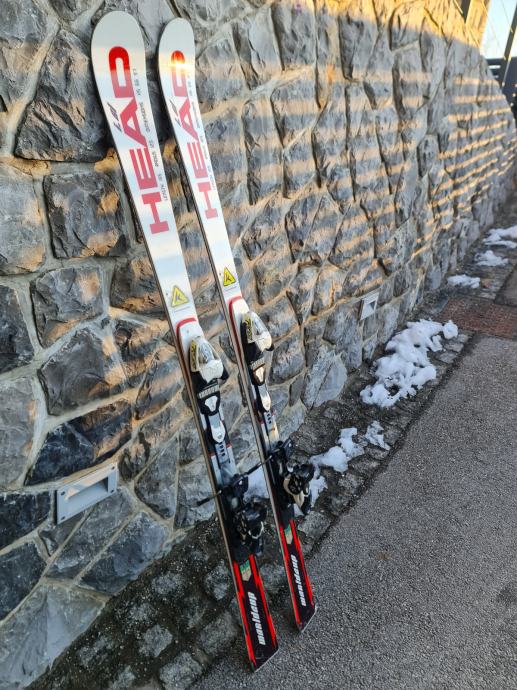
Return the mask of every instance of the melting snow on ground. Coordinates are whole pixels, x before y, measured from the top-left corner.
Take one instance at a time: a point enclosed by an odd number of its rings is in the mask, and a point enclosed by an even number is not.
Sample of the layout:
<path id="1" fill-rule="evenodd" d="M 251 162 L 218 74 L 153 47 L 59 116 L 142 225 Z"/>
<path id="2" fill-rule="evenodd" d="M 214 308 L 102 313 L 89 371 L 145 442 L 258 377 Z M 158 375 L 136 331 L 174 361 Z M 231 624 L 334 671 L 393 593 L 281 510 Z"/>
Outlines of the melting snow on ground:
<path id="1" fill-rule="evenodd" d="M 385 442 L 382 425 L 377 421 L 373 421 L 368 427 L 364 436 L 359 436 L 358 440 L 353 440 L 359 431 L 354 427 L 342 429 L 337 440 L 337 445 L 322 454 L 311 457 L 309 461 L 315 466 L 315 475 L 311 482 L 312 505 L 314 504 L 323 490 L 327 488 L 327 482 L 321 471 L 322 467 L 331 468 L 338 472 L 342 473 L 346 471 L 350 460 L 364 454 L 366 446 L 370 444 L 389 451 L 390 446 Z M 268 494 L 263 470 L 260 466 L 249 475 L 249 482 L 248 495 L 267 499 Z M 302 515 L 301 511 L 295 506 L 296 515 Z"/>
<path id="2" fill-rule="evenodd" d="M 517 248 L 517 242 L 512 240 L 517 240 L 517 225 L 506 229 L 492 229 L 483 241 L 484 245 L 500 246 L 512 249 Z"/>
<path id="3" fill-rule="evenodd" d="M 357 428 L 352 427 L 341 430 L 339 438 L 337 440 L 338 445 L 319 455 L 313 456 L 311 460 L 315 467 L 330 467 L 339 472 L 343 472 L 347 469 L 349 461 L 353 458 L 363 454 L 366 442 L 362 441 L 356 442 L 352 439 L 357 433 Z"/>
<path id="4" fill-rule="evenodd" d="M 442 350 L 442 343 L 441 336 L 450 339 L 457 336 L 458 330 L 455 324 L 451 321 L 443 325 L 437 322 L 423 319 L 417 322 L 409 322 L 404 330 L 396 334 L 387 344 L 385 349 L 389 354 L 378 359 L 374 366 L 374 373 L 377 381 L 363 389 L 360 394 L 361 399 L 365 404 L 374 405 L 384 408 L 393 406 L 399 399 L 415 395 L 417 390 L 436 377 L 436 370 L 428 357 L 428 351 L 437 352 Z"/>
<path id="5" fill-rule="evenodd" d="M 463 287 L 475 289 L 480 287 L 480 278 L 478 277 L 469 276 L 465 274 L 458 274 L 448 278 L 448 284 L 457 287 Z"/>
<path id="6" fill-rule="evenodd" d="M 479 253 L 475 255 L 475 260 L 476 264 L 480 266 L 495 267 L 503 266 L 508 263 L 508 259 L 501 257 L 497 255 L 491 250 L 487 250 L 487 251 Z"/>
<path id="7" fill-rule="evenodd" d="M 364 439 L 370 444 L 382 448 L 380 449 L 388 450 L 391 448 L 387 443 L 384 438 L 383 429 L 381 425 L 378 421 L 375 421 L 368 426 Z"/>

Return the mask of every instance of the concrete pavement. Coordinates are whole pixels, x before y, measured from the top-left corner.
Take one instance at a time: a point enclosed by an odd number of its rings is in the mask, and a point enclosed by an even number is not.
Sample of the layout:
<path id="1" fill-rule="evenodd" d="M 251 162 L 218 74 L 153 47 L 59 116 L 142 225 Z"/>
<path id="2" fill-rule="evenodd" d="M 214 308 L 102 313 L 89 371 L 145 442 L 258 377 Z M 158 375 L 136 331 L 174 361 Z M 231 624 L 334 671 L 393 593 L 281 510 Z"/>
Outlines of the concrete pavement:
<path id="1" fill-rule="evenodd" d="M 243 648 L 238 639 L 227 657 L 197 684 L 196 688 L 286 688 L 290 690 L 328 688 L 391 690 L 432 688 L 489 690 L 517 688 L 517 342 L 477 334 L 449 379 L 439 388 L 428 408 L 411 428 L 403 446 L 353 509 L 336 523 L 308 565 L 319 601 L 318 616 L 302 636 L 291 629 L 289 608 L 275 614 L 282 649 L 269 665 L 253 676 L 245 669 Z"/>

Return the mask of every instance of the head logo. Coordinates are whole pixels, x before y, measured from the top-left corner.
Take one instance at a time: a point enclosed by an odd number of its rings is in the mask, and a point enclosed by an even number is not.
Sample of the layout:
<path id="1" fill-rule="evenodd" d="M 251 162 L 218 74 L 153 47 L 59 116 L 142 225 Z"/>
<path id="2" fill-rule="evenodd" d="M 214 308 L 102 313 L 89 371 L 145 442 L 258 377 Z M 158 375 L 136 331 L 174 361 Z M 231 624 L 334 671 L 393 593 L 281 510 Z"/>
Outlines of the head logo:
<path id="1" fill-rule="evenodd" d="M 108 56 L 111 80 L 115 99 L 124 99 L 124 105 L 115 101 L 115 105 L 109 105 L 112 114 L 118 121 L 116 127 L 134 142 L 135 146 L 129 149 L 129 153 L 136 181 L 141 194 L 141 202 L 150 208 L 154 221 L 148 226 L 151 234 L 168 231 L 169 227 L 168 222 L 159 218 L 158 204 L 162 200 L 146 137 L 142 133 L 138 116 L 138 108 L 131 77 L 130 58 L 126 49 L 120 45 L 111 49 Z"/>
<path id="2" fill-rule="evenodd" d="M 173 94 L 176 99 L 184 99 L 181 105 L 175 105 L 171 102 L 173 109 L 177 114 L 176 121 L 190 139 L 186 144 L 186 149 L 185 164 L 191 168 L 192 177 L 196 180 L 193 191 L 195 196 L 203 195 L 204 209 L 199 203 L 199 209 L 203 211 L 206 219 L 216 218 L 219 214 L 217 208 L 212 205 L 212 195 L 216 193 L 208 174 L 207 163 L 198 132 L 194 123 L 192 114 L 193 106 L 187 89 L 187 71 L 185 65 L 185 55 L 180 51 L 174 51 L 170 57 L 171 77 Z M 184 148 L 185 144 L 178 140 L 180 148 Z"/>

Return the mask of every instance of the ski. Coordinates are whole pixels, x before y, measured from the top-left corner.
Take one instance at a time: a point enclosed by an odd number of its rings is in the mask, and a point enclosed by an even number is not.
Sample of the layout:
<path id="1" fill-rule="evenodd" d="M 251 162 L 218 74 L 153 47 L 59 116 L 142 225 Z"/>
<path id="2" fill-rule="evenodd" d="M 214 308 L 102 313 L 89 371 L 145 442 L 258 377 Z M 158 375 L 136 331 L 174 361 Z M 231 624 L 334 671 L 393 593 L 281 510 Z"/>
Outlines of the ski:
<path id="1" fill-rule="evenodd" d="M 295 464 L 291 459 L 292 443 L 280 440 L 270 395 L 267 390 L 264 351 L 272 349 L 272 339 L 260 318 L 250 310 L 242 295 L 213 172 L 198 101 L 195 82 L 195 45 L 192 27 L 185 19 L 174 19 L 167 24 L 161 36 L 158 54 L 159 75 L 162 93 L 191 190 L 201 230 L 205 241 L 221 300 L 249 409 L 269 492 L 287 576 L 296 623 L 299 629 L 303 629 L 310 621 L 316 610 L 315 602 L 294 520 L 296 504 L 305 514 L 311 508 L 310 485 L 314 470 L 312 466 Z"/>
<path id="2" fill-rule="evenodd" d="M 135 19 L 126 13 L 115 11 L 107 14 L 98 22 L 92 35 L 91 56 L 97 89 L 145 242 L 176 348 L 202 446 L 238 601 L 249 659 L 253 669 L 257 669 L 274 655 L 279 646 L 255 557 L 261 553 L 265 505 L 257 500 L 247 500 L 248 477 L 237 473 L 233 453 L 224 420 L 219 384 L 227 375 L 221 361 L 205 338 L 198 319 L 174 217 L 149 98 L 146 76 L 145 50 L 141 31 Z"/>

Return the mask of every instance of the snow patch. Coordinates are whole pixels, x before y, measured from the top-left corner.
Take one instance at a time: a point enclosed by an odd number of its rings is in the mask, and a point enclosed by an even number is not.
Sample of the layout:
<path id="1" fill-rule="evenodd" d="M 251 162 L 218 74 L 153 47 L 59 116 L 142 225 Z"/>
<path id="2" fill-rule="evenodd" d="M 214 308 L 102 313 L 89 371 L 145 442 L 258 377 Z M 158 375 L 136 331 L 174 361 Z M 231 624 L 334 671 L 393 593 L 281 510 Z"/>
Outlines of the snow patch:
<path id="1" fill-rule="evenodd" d="M 487 251 L 479 253 L 475 255 L 475 260 L 476 264 L 480 266 L 495 267 L 503 266 L 508 263 L 508 259 L 501 257 L 497 255 L 491 250 L 487 250 Z"/>
<path id="2" fill-rule="evenodd" d="M 448 284 L 453 286 L 470 288 L 475 289 L 480 287 L 480 277 L 469 276 L 465 274 L 458 274 L 448 278 Z"/>
<path id="3" fill-rule="evenodd" d="M 370 444 L 382 448 L 380 449 L 388 450 L 391 448 L 384 439 L 383 428 L 378 421 L 373 421 L 368 427 L 366 432 L 364 436 L 364 440 Z"/>
<path id="4" fill-rule="evenodd" d="M 353 438 L 357 433 L 357 428 L 352 427 L 341 430 L 340 435 L 337 441 L 337 446 L 331 448 L 323 454 L 313 456 L 310 460 L 315 467 L 329 467 L 341 473 L 346 471 L 350 460 L 364 454 L 365 441 L 354 442 Z"/>
<path id="5" fill-rule="evenodd" d="M 517 248 L 517 242 L 511 240 L 517 240 L 517 225 L 512 227 L 504 229 L 494 229 L 490 230 L 489 235 L 483 240 L 483 244 L 487 245 L 500 246 L 512 249 Z"/>
<path id="6" fill-rule="evenodd" d="M 443 325 L 437 322 L 422 319 L 417 322 L 409 322 L 404 330 L 398 333 L 386 344 L 385 351 L 393 353 L 378 359 L 374 366 L 374 373 L 377 381 L 363 389 L 360 394 L 361 400 L 367 405 L 377 405 L 382 408 L 392 407 L 399 399 L 415 395 L 417 390 L 424 386 L 428 382 L 436 378 L 436 370 L 428 358 L 428 351 L 437 352 L 442 350 L 441 334 L 447 339 L 455 338 L 458 334 L 457 326 L 451 321 Z"/>

